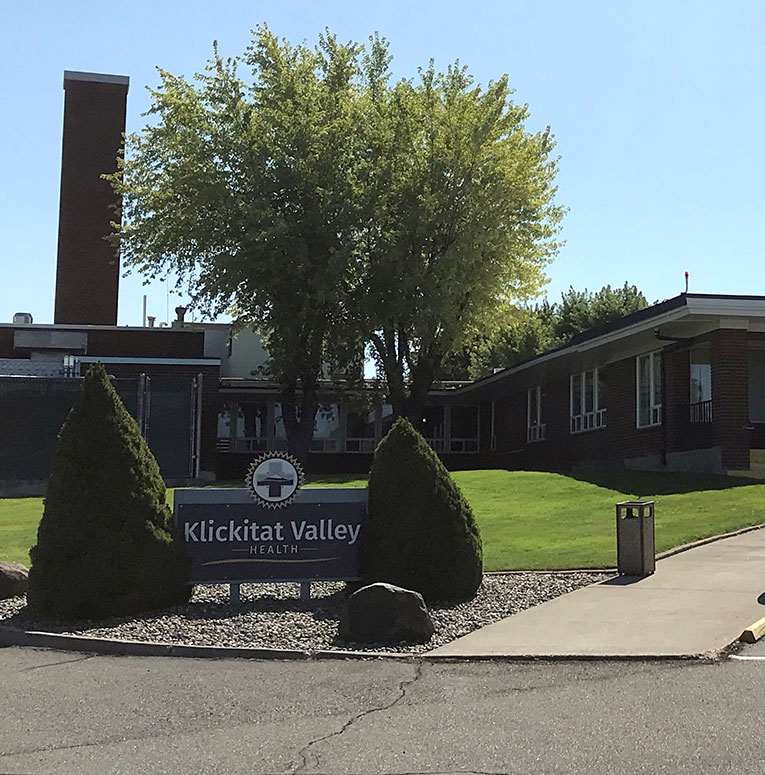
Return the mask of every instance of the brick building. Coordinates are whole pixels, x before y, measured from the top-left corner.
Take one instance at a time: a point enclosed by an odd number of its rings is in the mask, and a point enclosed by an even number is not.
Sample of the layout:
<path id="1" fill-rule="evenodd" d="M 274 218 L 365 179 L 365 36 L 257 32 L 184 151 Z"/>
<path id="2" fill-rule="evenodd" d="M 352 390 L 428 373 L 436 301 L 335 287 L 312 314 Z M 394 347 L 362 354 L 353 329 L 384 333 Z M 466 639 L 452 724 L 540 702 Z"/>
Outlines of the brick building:
<path id="1" fill-rule="evenodd" d="M 566 468 L 585 465 L 673 470 L 719 471 L 750 468 L 751 450 L 765 449 L 765 297 L 694 294 L 686 293 L 575 337 L 571 344 L 457 390 L 462 399 L 470 398 L 492 416 L 489 447 L 497 462 L 509 467 Z"/>

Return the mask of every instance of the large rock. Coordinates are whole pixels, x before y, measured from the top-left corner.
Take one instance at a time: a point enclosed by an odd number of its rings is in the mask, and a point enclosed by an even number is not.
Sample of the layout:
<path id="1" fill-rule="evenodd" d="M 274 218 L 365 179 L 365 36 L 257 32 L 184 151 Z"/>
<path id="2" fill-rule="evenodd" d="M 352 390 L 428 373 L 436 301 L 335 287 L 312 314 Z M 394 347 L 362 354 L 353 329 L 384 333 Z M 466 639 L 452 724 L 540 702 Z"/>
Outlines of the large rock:
<path id="1" fill-rule="evenodd" d="M 361 643 L 395 644 L 403 641 L 408 642 L 425 643 L 430 640 L 434 632 L 433 624 L 423 598 L 419 593 L 384 583 L 375 583 L 359 589 L 348 598 L 339 626 L 339 635 L 342 640 Z"/>
<path id="2" fill-rule="evenodd" d="M 0 562 L 0 599 L 5 599 L 26 594 L 28 586 L 28 570 L 24 565 L 14 562 Z"/>

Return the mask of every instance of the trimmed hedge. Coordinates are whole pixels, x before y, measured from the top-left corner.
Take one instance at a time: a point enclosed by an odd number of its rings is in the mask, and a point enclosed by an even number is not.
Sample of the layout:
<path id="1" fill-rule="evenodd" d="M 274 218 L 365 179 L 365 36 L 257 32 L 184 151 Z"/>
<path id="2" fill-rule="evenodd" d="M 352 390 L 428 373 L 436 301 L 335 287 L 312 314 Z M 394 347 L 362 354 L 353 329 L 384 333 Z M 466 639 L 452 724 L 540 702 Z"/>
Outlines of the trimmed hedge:
<path id="1" fill-rule="evenodd" d="M 474 596 L 482 580 L 482 548 L 480 535 L 471 508 L 439 458 L 408 420 L 399 418 L 376 449 L 369 480 L 369 511 L 361 559 L 364 584 L 382 581 L 419 592 L 428 601 L 465 601 Z"/>
<path id="2" fill-rule="evenodd" d="M 157 463 L 132 416 L 127 411 L 110 382 L 102 364 L 92 366 L 61 430 L 35 546 L 29 551 L 32 563 L 29 577 L 28 606 L 38 614 L 59 619 L 97 619 L 186 603 L 190 594 L 187 572 L 188 564 L 165 499 L 165 487 Z"/>

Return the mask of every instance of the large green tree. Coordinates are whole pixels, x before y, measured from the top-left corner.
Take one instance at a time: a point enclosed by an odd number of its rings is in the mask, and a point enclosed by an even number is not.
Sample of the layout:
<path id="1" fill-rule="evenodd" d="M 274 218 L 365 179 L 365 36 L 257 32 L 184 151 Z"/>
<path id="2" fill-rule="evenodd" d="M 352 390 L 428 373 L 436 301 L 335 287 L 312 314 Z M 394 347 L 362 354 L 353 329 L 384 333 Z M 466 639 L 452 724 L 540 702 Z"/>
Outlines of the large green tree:
<path id="1" fill-rule="evenodd" d="M 328 365 L 360 375 L 362 354 L 357 319 L 349 314 L 348 301 L 358 285 L 359 170 L 365 162 L 363 135 L 359 133 L 364 95 L 358 45 L 341 45 L 332 34 L 322 35 L 317 46 L 292 46 L 260 26 L 244 56 L 225 60 L 215 51 L 204 72 L 190 81 L 160 69 L 160 86 L 152 91 L 151 122 L 138 134 L 127 137 L 125 160 L 111 180 L 123 199 L 123 221 L 118 236 L 124 262 L 152 279 L 174 270 L 204 313 L 215 315 L 228 311 L 240 326 L 252 326 L 261 334 L 270 357 L 270 372 L 282 385 L 282 409 L 291 452 L 303 461 L 307 455 L 318 405 L 317 388 Z"/>
<path id="2" fill-rule="evenodd" d="M 231 311 L 240 325 L 253 325 L 262 335 L 271 357 L 271 372 L 281 383 L 285 422 L 292 452 L 304 459 L 310 443 L 323 364 L 351 364 L 369 341 L 396 414 L 417 419 L 442 360 L 477 331 L 489 330 L 499 311 L 538 294 L 546 265 L 558 247 L 555 237 L 563 210 L 554 203 L 556 163 L 550 131 L 526 131 L 527 107 L 513 104 L 506 76 L 482 89 L 464 68 L 456 65 L 441 74 L 431 65 L 415 80 L 390 81 L 388 44 L 375 35 L 367 47 L 340 43 L 327 32 L 315 48 L 280 41 L 265 27 L 260 27 L 244 56 L 225 61 L 217 53 L 193 82 L 160 70 L 161 86 L 153 92 L 152 123 L 128 140 L 125 163 L 112 179 L 124 202 L 124 222 L 119 233 L 125 263 L 153 277 L 174 269 L 188 285 L 197 306 L 212 314 Z"/>
<path id="3" fill-rule="evenodd" d="M 364 252 L 364 281 L 367 321 L 379 370 L 384 374 L 395 415 L 405 415 L 417 422 L 430 387 L 445 358 L 462 347 L 477 332 L 487 332 L 513 303 L 536 296 L 544 280 L 543 270 L 559 246 L 555 239 L 563 211 L 554 201 L 557 159 L 552 155 L 554 144 L 549 130 L 534 133 L 526 130 L 527 107 L 514 104 L 506 75 L 482 88 L 457 64 L 440 73 L 431 64 L 416 81 L 402 80 L 393 85 L 377 84 L 370 108 L 372 131 L 369 145 L 377 161 L 371 171 L 377 203 Z"/>

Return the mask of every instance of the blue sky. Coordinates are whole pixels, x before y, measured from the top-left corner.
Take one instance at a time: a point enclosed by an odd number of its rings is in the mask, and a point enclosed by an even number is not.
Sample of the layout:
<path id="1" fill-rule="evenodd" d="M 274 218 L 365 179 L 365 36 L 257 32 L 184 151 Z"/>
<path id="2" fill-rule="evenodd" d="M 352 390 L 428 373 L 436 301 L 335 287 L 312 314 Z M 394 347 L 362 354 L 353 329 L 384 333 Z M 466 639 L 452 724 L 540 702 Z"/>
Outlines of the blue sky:
<path id="1" fill-rule="evenodd" d="M 365 3 L 328 0 L 218 1 L 132 0 L 119 6 L 98 2 L 30 2 L 4 5 L 5 39 L 0 55 L 4 97 L 0 134 L 0 322 L 9 322 L 15 311 L 31 311 L 37 323 L 52 322 L 55 272 L 63 99 L 64 69 L 129 75 L 128 132 L 140 129 L 148 102 L 145 86 L 157 84 L 155 66 L 189 76 L 202 68 L 216 38 L 224 56 L 242 53 L 256 24 L 266 22 L 275 33 L 292 41 L 313 40 L 327 26 L 343 40 L 365 41 L 375 30 L 390 40 L 395 76 L 410 77 L 432 56 L 441 69 L 458 58 L 482 84 L 508 72 L 518 101 L 531 107 L 530 129 L 553 128 L 561 158 L 558 201 L 569 208 L 561 235 L 567 242 L 549 269 L 548 296 L 555 301 L 570 284 L 579 289 L 635 282 L 651 301 L 682 292 L 687 269 L 692 292 L 765 294 L 762 249 L 765 164 L 762 136 L 765 105 L 765 2 L 673 1 L 627 3 L 567 0 L 466 3 L 452 0 Z M 137 275 L 122 281 L 118 323 L 141 324 L 142 294 L 149 293 L 149 310 L 160 322 L 180 302 L 159 283 L 145 288 Z"/>

